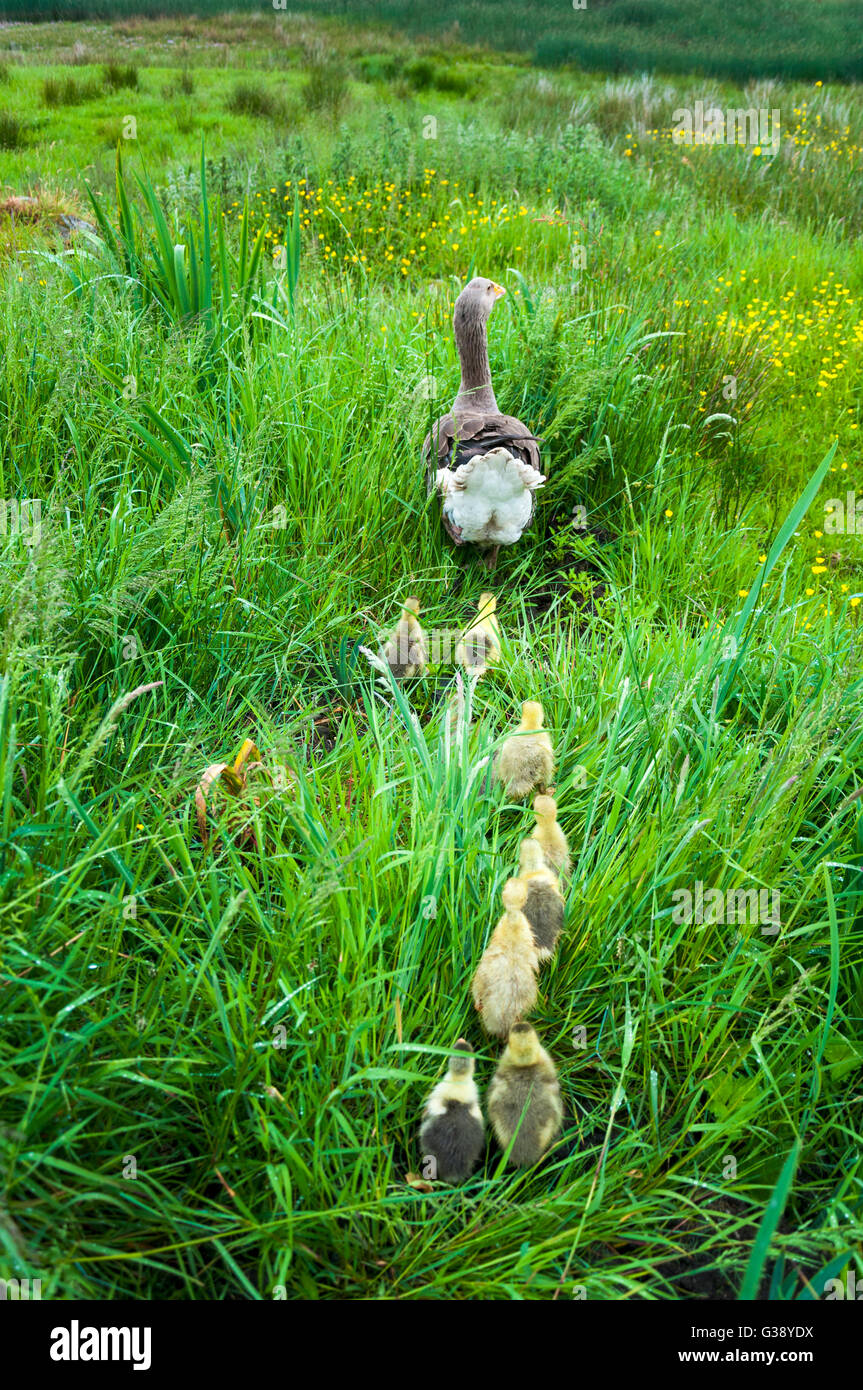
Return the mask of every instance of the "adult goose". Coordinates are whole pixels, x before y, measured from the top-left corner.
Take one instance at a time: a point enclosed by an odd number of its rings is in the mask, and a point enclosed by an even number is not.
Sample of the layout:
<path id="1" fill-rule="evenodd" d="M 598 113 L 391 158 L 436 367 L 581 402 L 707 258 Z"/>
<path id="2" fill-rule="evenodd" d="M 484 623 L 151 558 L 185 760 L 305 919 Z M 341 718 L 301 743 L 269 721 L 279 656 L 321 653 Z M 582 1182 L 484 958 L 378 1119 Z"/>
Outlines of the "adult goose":
<path id="1" fill-rule="evenodd" d="M 534 492 L 546 480 L 539 470 L 540 454 L 536 438 L 519 419 L 500 412 L 492 387 L 487 344 L 487 321 L 496 302 L 506 293 L 505 288 L 483 277 L 475 277 L 456 300 L 453 324 L 462 373 L 459 388 L 450 412 L 437 421 L 425 439 L 423 449 L 430 493 L 434 489 L 440 497 L 443 524 L 456 545 L 476 543 L 487 569 L 494 569 L 500 546 L 516 544 L 529 524 L 534 510 Z"/>

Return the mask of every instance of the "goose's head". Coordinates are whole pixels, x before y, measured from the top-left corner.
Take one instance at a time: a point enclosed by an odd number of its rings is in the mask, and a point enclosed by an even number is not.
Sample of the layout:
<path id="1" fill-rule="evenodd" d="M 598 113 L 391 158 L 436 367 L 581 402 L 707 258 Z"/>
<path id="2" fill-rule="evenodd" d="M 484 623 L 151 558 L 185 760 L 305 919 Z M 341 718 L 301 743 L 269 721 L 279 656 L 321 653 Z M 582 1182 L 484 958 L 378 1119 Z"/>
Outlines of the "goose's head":
<path id="1" fill-rule="evenodd" d="M 537 872 L 546 867 L 544 854 L 539 842 L 531 838 L 526 838 L 521 842 L 519 863 L 520 871 L 523 875 Z"/>
<path id="2" fill-rule="evenodd" d="M 508 1046 L 509 1060 L 514 1064 L 520 1066 L 534 1065 L 539 1059 L 541 1055 L 541 1047 L 536 1031 L 527 1023 L 516 1023 L 511 1030 L 508 1039 Z"/>
<path id="3" fill-rule="evenodd" d="M 474 277 L 460 294 L 456 302 L 454 314 L 454 325 L 457 335 L 462 327 L 472 326 L 479 323 L 485 324 L 495 304 L 506 292 L 504 287 L 485 277 Z"/>
<path id="4" fill-rule="evenodd" d="M 456 1042 L 454 1051 L 450 1058 L 449 1065 L 449 1072 L 451 1077 L 460 1077 L 471 1078 L 474 1072 L 475 1062 L 472 1045 L 466 1039 L 460 1039 Z"/>
<path id="5" fill-rule="evenodd" d="M 520 911 L 526 902 L 527 888 L 519 879 L 511 878 L 505 884 L 502 891 L 502 898 L 504 907 L 507 912 L 513 912 Z"/>
<path id="6" fill-rule="evenodd" d="M 534 701 L 527 701 L 522 704 L 522 725 L 525 730 L 535 731 L 541 729 L 543 724 L 544 712 L 541 703 Z"/>

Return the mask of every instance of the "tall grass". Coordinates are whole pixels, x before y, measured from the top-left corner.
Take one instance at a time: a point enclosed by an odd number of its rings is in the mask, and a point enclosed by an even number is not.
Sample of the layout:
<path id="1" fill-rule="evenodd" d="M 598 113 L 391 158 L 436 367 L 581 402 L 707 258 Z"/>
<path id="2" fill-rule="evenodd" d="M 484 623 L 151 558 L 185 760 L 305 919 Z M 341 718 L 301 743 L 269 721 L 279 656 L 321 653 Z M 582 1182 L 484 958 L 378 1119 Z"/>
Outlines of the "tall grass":
<path id="1" fill-rule="evenodd" d="M 28 123 L 24 120 L 11 112 L 2 111 L 0 115 L 0 148 L 11 150 L 22 148 L 26 145 L 28 133 Z"/>
<path id="2" fill-rule="evenodd" d="M 699 72 L 739 81 L 765 76 L 793 79 L 859 81 L 863 67 L 858 9 L 853 0 L 823 0 L 816 6 L 778 8 L 764 0 L 726 0 L 725 4 L 692 6 L 685 0 L 635 0 L 631 3 L 589 5 L 577 11 L 554 0 L 490 0 L 468 6 L 448 0 L 434 6 L 415 6 L 403 0 L 295 0 L 294 12 L 357 21 L 383 22 L 409 34 L 488 45 L 533 55 L 540 64 L 568 63 L 609 72 L 655 70 L 677 73 Z M 8 0 L 3 9 L 9 19 L 79 20 L 179 14 L 216 16 L 229 10 L 260 9 L 238 0 L 135 0 L 131 6 L 124 0 L 33 0 L 25 6 Z"/>
<path id="3" fill-rule="evenodd" d="M 494 1299 L 820 1297 L 827 1278 L 861 1268 L 860 1025 L 863 1014 L 861 538 L 823 535 L 825 499 L 855 484 L 859 316 L 822 282 L 860 288 L 859 248 L 816 198 L 790 223 L 763 213 L 755 177 L 726 162 L 685 184 L 655 157 L 626 158 L 596 123 L 576 138 L 540 128 L 495 139 L 491 100 L 467 130 L 440 138 L 431 176 L 395 116 L 383 125 L 402 182 L 366 210 L 381 167 L 350 125 L 271 156 L 264 181 L 214 143 L 162 186 L 127 156 L 91 203 L 98 234 L 61 248 L 33 238 L 15 248 L 0 290 L 0 497 L 41 500 L 41 543 L 6 526 L 0 536 L 0 1074 L 3 1276 L 41 1278 L 43 1297 Z M 464 1189 L 417 1187 L 419 1110 L 458 1034 L 472 1038 L 484 1091 L 498 1057 L 472 1010 L 469 986 L 531 817 L 504 801 L 490 779 L 490 759 L 524 698 L 541 698 L 558 751 L 557 801 L 574 853 L 565 938 L 543 975 L 534 1021 L 560 1072 L 567 1121 L 546 1163 L 522 1174 L 502 1170 L 495 1146 Z M 426 628 L 460 629 L 489 581 L 474 558 L 448 547 L 426 494 L 419 441 L 458 383 L 450 326 L 454 295 L 475 267 L 508 284 L 489 331 L 497 398 L 541 431 L 547 473 L 534 532 L 502 559 L 494 580 L 505 637 L 502 664 L 466 695 L 466 715 L 452 721 L 453 669 L 397 689 L 365 660 L 408 592 L 420 595 Z M 675 893 L 700 881 L 723 892 L 764 888 L 781 896 L 780 932 L 749 923 L 675 921 Z M 203 844 L 194 805 L 200 774 L 252 737 L 278 778 L 264 790 L 215 804 Z M 755 293 L 787 314 L 792 287 L 810 323 L 792 361 L 727 327 Z M 429 228 L 484 198 L 465 246 L 441 237 L 423 265 L 401 272 L 408 204 L 424 195 Z M 789 204 L 809 197 L 800 163 L 775 170 Z M 848 371 L 820 375 L 833 333 L 847 338 Z M 513 203 L 517 222 L 481 221 L 493 199 Z M 572 275 L 571 235 L 589 245 L 584 273 Z M 548 79 L 563 110 L 573 101 L 564 79 Z M 720 187 L 740 176 L 736 203 L 722 206 Z M 587 505 L 588 533 L 573 527 L 574 506 Z M 734 404 L 721 394 L 729 372 L 740 379 Z"/>
<path id="4" fill-rule="evenodd" d="M 101 87 L 97 81 L 79 81 L 71 76 L 60 79 L 53 77 L 46 78 L 43 84 L 42 97 L 44 104 L 49 107 L 73 106 L 92 101 L 100 95 Z"/>
<path id="5" fill-rule="evenodd" d="M 447 733 L 448 674 L 407 696 L 377 689 L 359 651 L 408 585 L 422 593 L 430 625 L 459 626 L 481 578 L 452 591 L 458 570 L 425 512 L 415 452 L 422 421 L 405 415 L 395 442 L 389 424 L 401 393 L 391 362 L 412 345 L 411 315 L 380 291 L 332 310 L 306 286 L 293 328 L 274 319 L 251 351 L 229 335 L 219 346 L 212 390 L 197 389 L 194 347 L 107 286 L 97 299 L 7 300 L 3 334 L 9 348 L 36 332 L 60 354 L 73 320 L 88 350 L 33 399 L 21 353 L 4 353 L 3 399 L 21 437 L 38 411 L 45 536 L 37 552 L 6 567 L 2 750 L 4 797 L 4 1049 L 6 1204 L 24 1240 L 15 1268 L 46 1279 L 48 1293 L 174 1297 L 364 1296 L 548 1297 L 584 1285 L 589 1297 L 680 1296 L 682 1273 L 705 1267 L 728 1293 L 741 1284 L 764 1205 L 798 1136 L 801 1170 L 767 1254 L 793 1295 L 859 1240 L 859 1155 L 844 1109 L 860 1008 L 858 787 L 863 753 L 857 631 L 844 608 L 809 635 L 803 573 L 779 556 L 780 581 L 729 668 L 720 629 L 736 611 L 739 535 L 718 529 L 696 495 L 685 506 L 686 525 L 633 546 L 619 498 L 606 514 L 622 537 L 601 559 L 607 594 L 592 622 L 560 600 L 540 619 L 532 602 L 545 577 L 543 534 L 507 559 L 498 580 L 511 659 L 474 693 L 472 727 Z M 423 1195 L 407 1186 L 419 1101 L 455 1035 L 474 1034 L 484 1083 L 494 1057 L 473 1024 L 467 989 L 527 822 L 523 808 L 502 806 L 488 782 L 488 758 L 522 698 L 541 696 L 559 749 L 561 813 L 576 849 L 566 942 L 545 978 L 535 1023 L 559 1064 L 569 1112 L 564 1139 L 536 1173 L 500 1177 L 495 1154 L 463 1193 Z M 292 772 L 297 787 L 250 808 L 251 848 L 224 830 L 205 852 L 196 836 L 192 793 L 200 769 L 248 734 Z M 671 891 L 697 877 L 725 888 L 756 882 L 782 893 L 783 935 L 673 924 Z M 639 454 L 653 445 L 656 500 L 633 518 L 645 537 L 682 484 L 668 486 L 649 405 L 630 402 L 627 427 Z M 139 381 L 138 399 L 106 386 L 102 363 Z M 80 1199 L 60 1228 L 50 1213 L 73 1193 Z M 831 1026 L 823 1041 L 831 970 L 838 971 Z M 118 695 L 162 681 L 115 714 Z M 516 380 L 516 335 L 508 331 L 506 357 Z M 167 467 L 166 439 L 185 441 Z M 811 1058 L 825 1044 L 817 1087 Z"/>
<path id="6" fill-rule="evenodd" d="M 143 311 L 149 304 L 158 305 L 168 320 L 178 326 L 202 326 L 208 339 L 219 338 L 228 330 L 236 309 L 238 319 L 250 314 L 260 287 L 261 256 L 264 242 L 264 228 L 253 234 L 250 229 L 248 201 L 243 208 L 237 255 L 229 253 L 225 232 L 225 220 L 218 211 L 212 215 L 207 188 L 206 163 L 202 149 L 200 165 L 200 200 L 195 221 L 189 219 L 183 228 L 172 226 L 149 178 L 136 179 L 145 212 L 138 210 L 129 189 L 118 146 L 116 180 L 117 226 L 110 220 L 101 200 L 89 189 L 90 202 L 109 257 L 115 282 L 122 291 L 131 290 L 134 304 Z M 295 237 L 290 239 L 294 254 L 291 264 L 293 290 L 299 270 L 299 252 Z M 71 268 L 70 278 L 79 297 L 83 294 L 85 281 Z M 295 203 L 294 224 L 298 231 L 298 213 Z"/>

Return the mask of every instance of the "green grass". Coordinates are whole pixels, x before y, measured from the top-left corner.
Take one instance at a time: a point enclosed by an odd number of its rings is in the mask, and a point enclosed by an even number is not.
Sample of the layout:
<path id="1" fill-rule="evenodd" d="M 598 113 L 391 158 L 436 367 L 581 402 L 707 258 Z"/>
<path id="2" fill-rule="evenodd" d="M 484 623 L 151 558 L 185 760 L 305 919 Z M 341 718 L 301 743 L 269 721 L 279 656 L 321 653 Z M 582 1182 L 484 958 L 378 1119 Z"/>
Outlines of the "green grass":
<path id="1" fill-rule="evenodd" d="M 727 0 L 722 4 L 692 4 L 690 0 L 608 0 L 577 9 L 566 0 L 461 0 L 423 7 L 397 0 L 293 0 L 286 7 L 292 15 L 327 16 L 352 24 L 363 21 L 425 38 L 435 37 L 529 53 L 540 65 L 571 63 L 590 70 L 694 72 L 742 81 L 757 77 L 859 80 L 863 69 L 859 7 L 855 0 L 820 0 L 816 6 L 773 5 L 767 0 Z M 129 0 L 31 0 L 25 5 L 5 0 L 3 11 L 11 20 L 124 20 L 132 16 L 152 17 L 196 15 L 216 19 L 226 11 L 260 13 L 260 5 L 231 0 Z"/>
<path id="2" fill-rule="evenodd" d="M 460 95 L 404 71 L 417 54 L 389 36 L 362 52 L 318 25 L 276 66 L 254 34 L 226 71 L 195 41 L 167 59 L 158 24 L 117 53 L 97 28 L 10 34 L 21 47 L 0 105 L 35 112 L 26 149 L 8 153 L 8 191 L 61 194 L 104 233 L 66 248 L 44 228 L 0 222 L 0 497 L 41 500 L 41 542 L 0 534 L 0 1015 L 0 1277 L 41 1278 L 43 1297 L 492 1299 L 808 1297 L 849 1266 L 861 1277 L 860 1034 L 863 1012 L 861 538 L 825 533 L 825 506 L 860 484 L 861 102 L 853 89 L 776 86 L 788 142 L 772 161 L 739 148 L 681 149 L 666 139 L 671 110 L 700 96 L 704 84 L 531 73 L 506 57 L 458 52 L 451 70 L 476 92 L 468 119 Z M 464 1189 L 416 1189 L 420 1108 L 458 1034 L 474 1041 L 483 1091 L 497 1059 L 472 1010 L 469 986 L 531 817 L 490 785 L 488 760 L 525 698 L 541 698 L 558 752 L 557 796 L 575 859 L 564 941 L 543 974 L 534 1023 L 559 1068 L 568 1120 L 548 1162 L 523 1175 L 501 1170 L 496 1148 Z M 541 433 L 548 474 L 533 535 L 503 557 L 494 580 L 506 642 L 502 664 L 471 693 L 470 720 L 450 728 L 451 669 L 399 690 L 377 682 L 364 655 L 414 592 L 428 629 L 461 627 L 489 577 L 443 538 L 418 462 L 432 376 L 447 403 L 458 381 L 449 324 L 455 295 L 474 267 L 508 284 L 489 331 L 497 398 Z M 674 921 L 675 892 L 712 887 L 780 892 L 781 929 Z M 276 777 L 252 798 L 226 800 L 201 845 L 193 794 L 205 766 L 230 760 L 249 736 Z M 80 104 L 41 104 L 43 85 L 69 75 L 54 49 L 87 45 L 76 79 L 101 88 Z M 348 79 L 336 111 L 307 113 L 303 97 L 322 58 Z M 230 110 L 240 82 L 285 103 L 291 121 L 275 133 L 269 111 Z M 138 121 L 115 181 L 116 128 L 128 113 Z M 137 69 L 138 90 L 103 83 L 109 61 Z M 588 537 L 570 524 L 575 505 L 588 507 Z"/>

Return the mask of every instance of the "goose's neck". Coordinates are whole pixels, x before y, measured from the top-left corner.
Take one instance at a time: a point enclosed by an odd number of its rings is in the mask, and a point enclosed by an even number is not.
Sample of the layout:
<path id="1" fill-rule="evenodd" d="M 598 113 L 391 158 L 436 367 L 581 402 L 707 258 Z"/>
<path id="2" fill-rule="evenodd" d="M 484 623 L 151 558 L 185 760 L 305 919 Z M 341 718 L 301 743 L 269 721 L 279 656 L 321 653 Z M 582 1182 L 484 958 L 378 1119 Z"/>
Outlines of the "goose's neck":
<path id="1" fill-rule="evenodd" d="M 461 1088 L 465 1088 L 469 1087 L 473 1079 L 471 1073 L 459 1073 L 449 1072 L 447 1079 L 449 1084 Z"/>
<path id="2" fill-rule="evenodd" d="M 461 377 L 459 389 L 453 405 L 453 410 L 468 410 L 472 408 L 483 410 L 498 410 L 497 404 L 492 386 L 487 343 L 486 325 L 483 320 L 461 323 L 456 330 L 456 340 L 461 369 Z"/>

